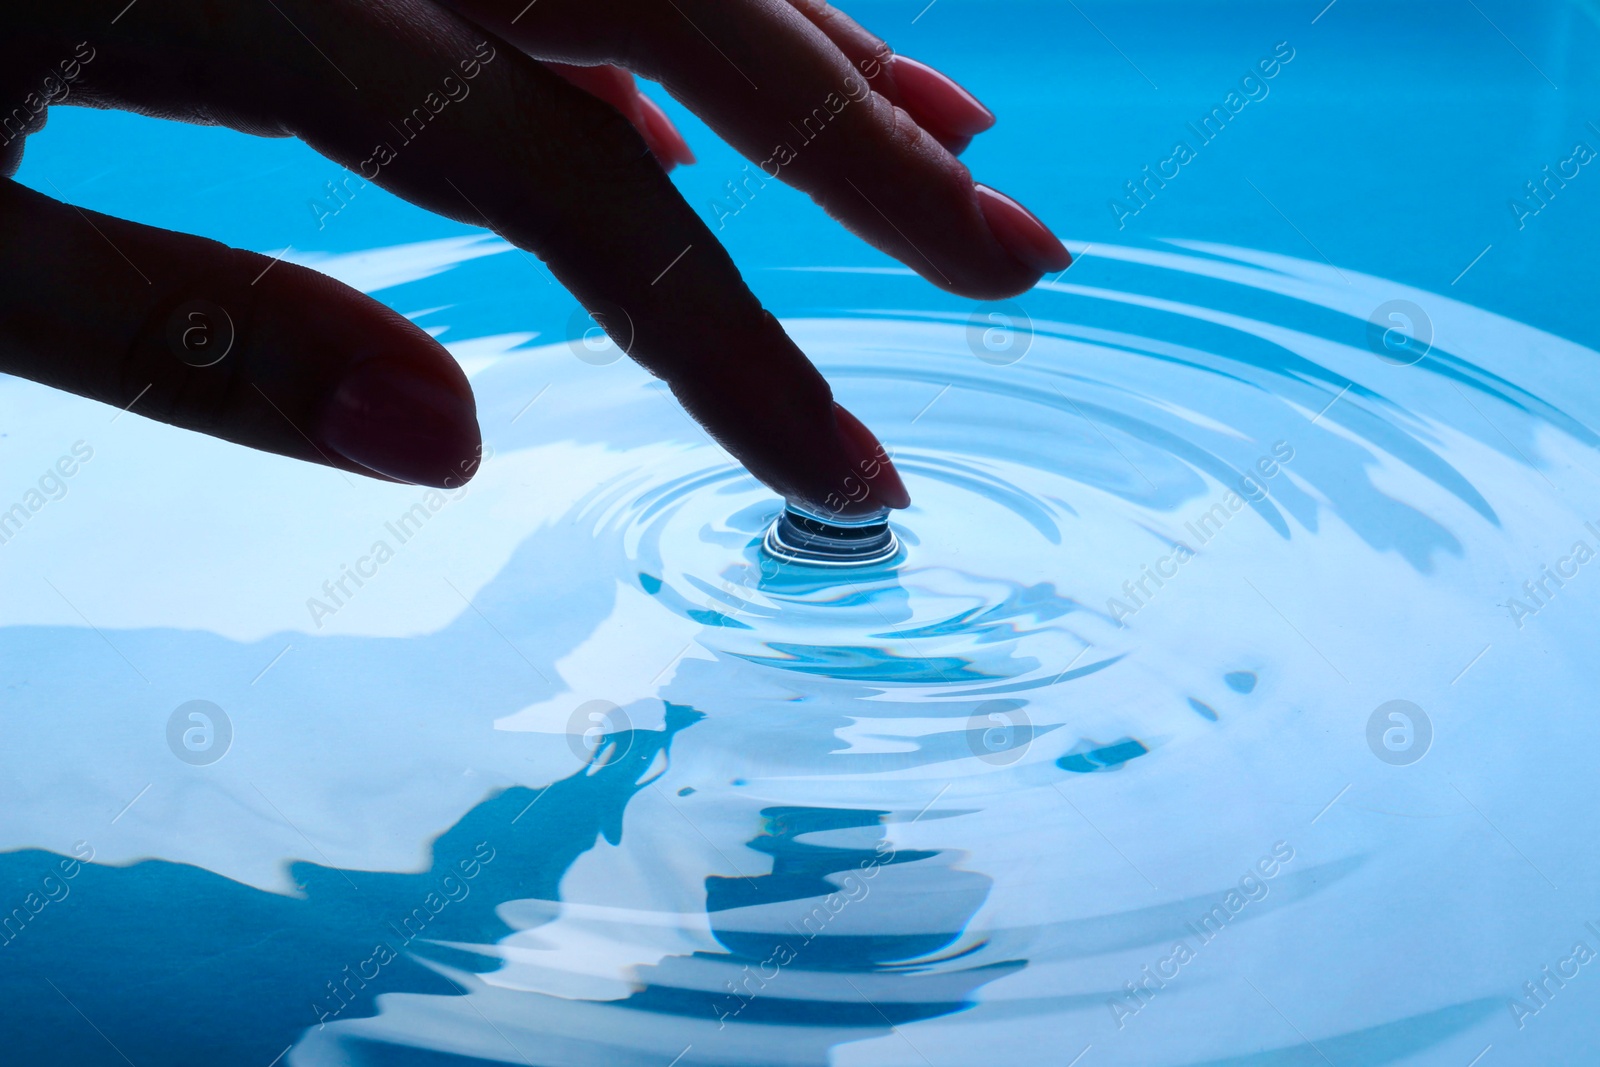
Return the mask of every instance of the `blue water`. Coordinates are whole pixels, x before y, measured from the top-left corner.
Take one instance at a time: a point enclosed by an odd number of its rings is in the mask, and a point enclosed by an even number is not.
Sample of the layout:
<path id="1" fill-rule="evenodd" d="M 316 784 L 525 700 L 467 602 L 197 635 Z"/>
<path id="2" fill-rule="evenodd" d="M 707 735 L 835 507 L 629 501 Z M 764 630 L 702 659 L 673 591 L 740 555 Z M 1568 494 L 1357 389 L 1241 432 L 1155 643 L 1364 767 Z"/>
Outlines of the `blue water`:
<path id="1" fill-rule="evenodd" d="M 1600 183 L 1587 166 L 1541 201 L 1523 189 L 1583 142 L 1600 149 L 1599 14 L 1591 3 L 1079 4 L 879 1 L 851 8 L 900 49 L 950 71 L 1003 117 L 966 155 L 977 175 L 1036 208 L 1080 255 L 1076 266 L 1002 307 L 942 295 L 830 224 L 801 196 L 769 184 L 719 232 L 759 293 L 893 452 L 917 504 L 895 518 L 905 553 L 890 565 L 842 573 L 775 565 L 757 547 L 779 504 L 702 434 L 643 371 L 583 342 L 577 306 L 528 258 L 368 187 L 320 229 L 311 205 L 340 171 L 301 146 L 119 115 L 58 109 L 30 145 L 20 180 L 88 207 L 311 263 L 435 331 L 472 376 L 490 459 L 465 491 L 429 494 L 245 451 L 12 379 L 0 380 L 0 505 L 77 447 L 78 473 L 0 549 L 1 1046 L 15 1063 L 382 1065 L 1534 1064 L 1591 1062 L 1600 1048 L 1600 899 L 1592 689 L 1600 543 L 1600 314 L 1588 294 Z M 701 163 L 674 176 L 705 218 L 743 163 L 669 101 Z M 1294 54 L 1208 144 L 1190 129 L 1283 42 Z M 1123 193 L 1181 139 L 1194 156 L 1141 203 Z M 336 600 L 323 589 L 359 564 L 377 572 Z"/>

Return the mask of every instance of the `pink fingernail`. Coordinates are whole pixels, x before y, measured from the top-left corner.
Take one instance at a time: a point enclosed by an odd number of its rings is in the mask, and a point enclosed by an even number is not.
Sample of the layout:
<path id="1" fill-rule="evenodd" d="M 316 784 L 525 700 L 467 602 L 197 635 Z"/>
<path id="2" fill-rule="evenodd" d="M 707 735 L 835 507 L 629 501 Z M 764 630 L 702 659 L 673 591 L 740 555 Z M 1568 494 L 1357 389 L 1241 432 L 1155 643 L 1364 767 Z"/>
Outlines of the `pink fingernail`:
<path id="1" fill-rule="evenodd" d="M 991 128 L 995 122 L 994 114 L 956 82 L 932 67 L 904 56 L 895 55 L 892 66 L 894 83 L 903 96 L 908 110 L 930 132 L 957 137 L 970 137 Z"/>
<path id="2" fill-rule="evenodd" d="M 886 451 L 872 432 L 844 407 L 835 403 L 833 409 L 842 442 L 853 466 L 852 476 L 869 489 L 868 495 L 838 510 L 847 514 L 879 507 L 900 509 L 910 505 L 910 496 Z M 846 487 L 848 497 L 856 497 L 852 487 Z"/>
<path id="3" fill-rule="evenodd" d="M 349 460 L 384 475 L 416 484 L 454 488 L 466 483 L 476 471 L 482 448 L 474 401 L 465 387 L 397 361 L 377 357 L 363 360 L 350 369 L 321 414 L 315 433 L 322 443 Z"/>
<path id="4" fill-rule="evenodd" d="M 1049 273 L 1064 270 L 1072 263 L 1072 257 L 1066 248 L 1038 218 L 1014 200 L 985 185 L 975 184 L 979 205 L 995 237 L 1016 259 L 1040 273 Z"/>
<path id="5" fill-rule="evenodd" d="M 650 98 L 640 93 L 637 100 L 641 113 L 651 135 L 656 142 L 655 148 L 663 163 L 669 167 L 673 164 L 694 164 L 696 160 L 683 137 L 662 109 Z"/>

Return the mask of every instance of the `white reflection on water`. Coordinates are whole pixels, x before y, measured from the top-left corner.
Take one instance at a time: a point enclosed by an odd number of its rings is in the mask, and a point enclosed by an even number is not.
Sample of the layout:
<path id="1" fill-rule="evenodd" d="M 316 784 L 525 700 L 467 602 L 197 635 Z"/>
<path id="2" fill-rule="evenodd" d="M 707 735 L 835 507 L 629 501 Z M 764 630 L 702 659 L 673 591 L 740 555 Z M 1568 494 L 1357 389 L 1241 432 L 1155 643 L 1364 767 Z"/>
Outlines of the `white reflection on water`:
<path id="1" fill-rule="evenodd" d="M 460 907 L 403 952 L 455 984 L 375 980 L 324 1026 L 298 1033 L 287 1063 L 449 1063 L 419 1050 L 489 1061 L 582 1064 L 1065 1063 L 1089 1044 L 1097 1063 L 1382 1063 L 1514 1037 L 1503 1002 L 1544 962 L 1539 946 L 1581 936 L 1600 873 L 1560 820 L 1529 816 L 1526 793 L 1592 798 L 1591 719 L 1573 712 L 1596 622 L 1584 571 L 1519 628 L 1504 604 L 1599 519 L 1591 351 L 1436 295 L 1279 256 L 1191 243 L 1181 253 L 1096 247 L 1128 270 L 1115 288 L 1050 282 L 1026 298 L 1036 334 L 1023 361 L 1001 367 L 973 358 L 965 315 L 889 310 L 788 324 L 852 406 L 891 442 L 917 505 L 896 517 L 907 551 L 893 567 L 840 574 L 766 565 L 755 546 L 777 503 L 688 423 L 641 371 L 583 364 L 561 347 L 479 346 L 474 382 L 495 460 L 322 632 L 307 624 L 301 602 L 417 494 L 394 486 L 350 492 L 283 464 L 262 466 L 276 540 L 243 535 L 264 562 L 223 609 L 182 602 L 160 630 L 128 585 L 108 636 L 172 703 L 201 694 L 237 711 L 236 750 L 201 779 L 139 743 L 124 679 L 91 630 L 24 605 L 6 633 L 29 666 L 29 708 L 88 707 L 87 765 L 112 765 L 133 789 L 38 757 L 63 750 L 26 714 L 7 771 L 24 814 L 6 844 L 60 847 L 148 781 L 160 783 L 97 849 L 101 864 L 159 855 L 282 892 L 281 860 L 318 853 L 290 874 L 324 916 L 349 888 L 339 921 L 278 918 L 316 945 L 366 929 L 362 900 L 399 905 L 440 862 L 425 844 L 453 824 L 497 843 L 472 908 Z M 1367 346 L 1369 313 L 1396 298 L 1423 307 L 1436 331 L 1431 352 L 1413 367 L 1382 360 Z M 1367 718 L 1390 699 L 1412 700 L 1432 718 L 1432 751 L 1401 768 L 1368 750 Z M 598 699 L 621 716 L 586 766 L 573 711 Z M 248 522 L 245 498 L 221 496 L 210 523 Z M 292 644 L 266 690 L 238 681 Z M 148 536 L 153 569 L 174 568 L 180 547 Z M 274 984 L 311 997 L 333 970 Z M 175 453 L 171 432 L 149 429 L 142 448 Z"/>

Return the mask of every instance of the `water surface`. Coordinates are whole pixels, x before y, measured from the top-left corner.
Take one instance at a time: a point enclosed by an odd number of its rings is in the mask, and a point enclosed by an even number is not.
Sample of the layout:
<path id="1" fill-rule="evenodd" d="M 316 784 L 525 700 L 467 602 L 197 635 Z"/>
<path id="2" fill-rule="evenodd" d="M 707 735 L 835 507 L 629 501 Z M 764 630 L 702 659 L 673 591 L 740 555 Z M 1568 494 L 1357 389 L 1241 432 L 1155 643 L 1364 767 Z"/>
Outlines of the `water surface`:
<path id="1" fill-rule="evenodd" d="M 891 446 L 916 504 L 894 518 L 905 550 L 891 565 L 841 572 L 774 564 L 757 546 L 780 504 L 680 413 L 660 385 L 597 342 L 531 260 L 371 194 L 320 231 L 278 212 L 285 182 L 313 193 L 328 166 L 295 147 L 227 140 L 240 176 L 137 206 L 121 161 L 98 180 L 85 162 L 106 136 L 159 156 L 221 136 L 114 116 L 64 114 L 31 149 L 24 180 L 54 176 L 77 202 L 289 254 L 372 292 L 439 335 L 471 375 L 491 456 L 470 488 L 450 495 L 370 482 L 232 448 L 9 379 L 0 383 L 5 504 L 79 441 L 93 455 L 0 551 L 0 703 L 6 720 L 0 865 L 6 1041 L 25 1062 L 340 1064 L 1469 1064 L 1581 1062 L 1597 1043 L 1586 949 L 1600 950 L 1591 688 L 1600 529 L 1596 324 L 1572 245 L 1595 206 L 1580 180 L 1519 231 L 1504 201 L 1583 128 L 1585 8 L 1420 8 L 1403 18 L 1347 0 L 1322 15 L 1288 5 L 1085 8 L 1128 61 L 1069 9 L 1006 8 L 1054 33 L 1044 89 L 973 59 L 970 76 L 998 110 L 1032 114 L 1097 85 L 1105 105 L 1078 117 L 1103 150 L 1060 170 L 1060 145 L 1020 163 L 1004 126 L 973 163 L 1062 221 L 1079 264 L 1003 307 L 954 300 L 817 224 L 790 193 L 768 189 L 723 234 L 839 393 Z M 1265 98 L 1121 231 L 1103 202 L 1274 43 L 1300 49 Z M 1427 143 L 1459 162 L 1498 144 L 1493 166 L 1404 170 L 1380 140 L 1347 144 L 1349 108 L 1460 136 Z M 978 6 L 942 0 L 901 45 L 959 72 Z M 1372 58 L 1378 33 L 1431 37 L 1470 74 Z M 680 179 L 698 204 L 739 166 L 696 139 L 704 164 Z M 189 749 L 174 710 L 197 699 L 221 712 Z M 1494 98 L 1536 120 L 1460 105 Z M 917 15 L 882 3 L 874 23 Z"/>

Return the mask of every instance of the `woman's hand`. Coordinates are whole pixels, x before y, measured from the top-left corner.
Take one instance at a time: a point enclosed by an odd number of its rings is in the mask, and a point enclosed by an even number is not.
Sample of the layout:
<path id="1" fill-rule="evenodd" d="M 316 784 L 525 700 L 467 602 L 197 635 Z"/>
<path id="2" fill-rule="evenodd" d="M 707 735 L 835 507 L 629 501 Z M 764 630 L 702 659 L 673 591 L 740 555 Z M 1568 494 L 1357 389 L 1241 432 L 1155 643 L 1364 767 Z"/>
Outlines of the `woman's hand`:
<path id="1" fill-rule="evenodd" d="M 23 140 L 55 102 L 117 108 L 271 136 L 296 136 L 331 159 L 416 204 L 464 223 L 486 226 L 539 257 L 604 325 L 620 309 L 632 327 L 628 354 L 666 381 L 691 414 L 756 476 L 784 496 L 830 512 L 905 506 L 907 493 L 871 432 L 833 402 L 826 382 L 747 289 L 730 258 L 668 180 L 664 166 L 693 159 L 669 121 L 635 90 L 628 70 L 658 81 L 768 174 L 803 190 L 850 230 L 949 291 L 988 300 L 1015 295 L 1071 261 L 1062 245 L 1022 207 L 974 182 L 953 154 L 994 121 L 984 108 L 943 75 L 903 57 L 818 0 L 59 0 L 0 15 L 0 166 L 8 177 L 20 164 Z M 457 485 L 475 470 L 480 444 L 471 389 L 453 359 L 421 330 L 371 299 L 313 271 L 207 241 L 80 210 L 0 178 L 0 369 L 241 444 L 367 474 L 430 485 Z M 233 345 L 220 361 L 206 345 L 227 330 Z"/>

